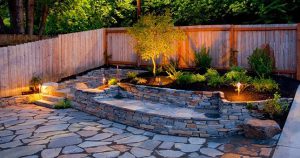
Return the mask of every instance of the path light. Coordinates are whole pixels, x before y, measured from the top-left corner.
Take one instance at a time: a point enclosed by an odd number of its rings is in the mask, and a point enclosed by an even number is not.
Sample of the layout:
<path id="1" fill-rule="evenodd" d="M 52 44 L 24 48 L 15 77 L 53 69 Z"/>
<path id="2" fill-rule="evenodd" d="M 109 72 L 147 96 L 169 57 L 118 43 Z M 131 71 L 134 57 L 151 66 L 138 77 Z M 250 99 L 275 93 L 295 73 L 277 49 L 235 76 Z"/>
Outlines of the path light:
<path id="1" fill-rule="evenodd" d="M 236 85 L 238 93 L 239 96 L 240 93 L 242 84 L 241 84 L 239 81 Z"/>
<path id="2" fill-rule="evenodd" d="M 103 77 L 102 82 L 103 85 L 107 84 L 106 83 L 106 79 L 107 78 Z"/>

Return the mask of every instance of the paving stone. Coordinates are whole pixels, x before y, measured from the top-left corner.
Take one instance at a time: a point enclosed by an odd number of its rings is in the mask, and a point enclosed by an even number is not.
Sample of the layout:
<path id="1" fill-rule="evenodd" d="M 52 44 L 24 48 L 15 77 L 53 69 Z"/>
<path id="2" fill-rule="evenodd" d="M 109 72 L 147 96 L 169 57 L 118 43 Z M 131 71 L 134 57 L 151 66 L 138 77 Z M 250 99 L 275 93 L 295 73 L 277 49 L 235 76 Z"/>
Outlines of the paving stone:
<path id="1" fill-rule="evenodd" d="M 87 154 L 70 154 L 66 155 L 61 155 L 56 158 L 87 158 Z"/>
<path id="2" fill-rule="evenodd" d="M 144 130 L 143 130 L 135 128 L 129 126 L 125 129 L 128 131 L 134 134 L 142 134 L 146 131 Z"/>
<path id="3" fill-rule="evenodd" d="M 97 131 L 88 131 L 84 130 L 82 131 L 78 131 L 77 133 L 83 137 L 89 137 L 94 135 L 98 133 Z"/>
<path id="4" fill-rule="evenodd" d="M 31 128 L 31 129 L 17 130 L 15 134 L 21 134 L 32 133 L 35 129 L 36 128 Z"/>
<path id="5" fill-rule="evenodd" d="M 125 152 L 130 150 L 130 147 L 129 147 L 125 145 L 114 145 L 110 146 L 110 147 L 121 152 Z"/>
<path id="6" fill-rule="evenodd" d="M 158 154 L 161 156 L 166 157 L 171 157 L 175 158 L 180 157 L 184 155 L 184 153 L 180 151 L 168 150 L 158 150 L 157 153 Z"/>
<path id="7" fill-rule="evenodd" d="M 153 139 L 154 140 L 164 141 L 169 142 L 174 142 L 183 143 L 187 143 L 187 138 L 185 137 L 172 136 L 168 135 L 160 135 L 158 134 L 154 136 Z"/>
<path id="8" fill-rule="evenodd" d="M 33 133 L 29 133 L 25 134 L 19 135 L 18 136 L 14 138 L 14 140 L 18 140 L 27 138 L 31 136 L 32 134 Z"/>
<path id="9" fill-rule="evenodd" d="M 206 141 L 206 139 L 204 138 L 198 138 L 192 137 L 188 139 L 189 143 L 194 144 L 200 144 L 200 145 L 205 143 Z"/>
<path id="10" fill-rule="evenodd" d="M 31 145 L 40 145 L 49 143 L 50 139 L 48 138 L 49 139 L 45 139 L 34 141 L 28 144 Z"/>
<path id="11" fill-rule="evenodd" d="M 75 146 L 68 146 L 64 147 L 64 149 L 62 151 L 62 153 L 67 154 L 80 153 L 84 151 L 82 148 Z"/>
<path id="12" fill-rule="evenodd" d="M 153 151 L 145 149 L 134 147 L 129 151 L 133 154 L 133 155 L 137 157 L 141 157 L 150 156 L 152 152 Z"/>
<path id="13" fill-rule="evenodd" d="M 39 127 L 35 132 L 40 133 L 38 132 L 43 132 L 56 131 L 60 131 L 64 130 L 68 128 L 69 124 L 56 124 L 58 125 L 53 125 L 43 126 Z"/>
<path id="14" fill-rule="evenodd" d="M 126 127 L 126 125 L 118 123 L 113 123 L 112 126 L 120 129 L 125 129 Z"/>
<path id="15" fill-rule="evenodd" d="M 200 156 L 198 153 L 194 152 L 192 154 L 191 152 L 188 156 L 188 157 L 193 158 L 199 158 Z"/>
<path id="16" fill-rule="evenodd" d="M 94 154 L 92 155 L 96 158 L 111 158 L 116 157 L 120 155 L 120 151 L 109 151 L 111 152 L 106 152 Z"/>
<path id="17" fill-rule="evenodd" d="M 159 147 L 159 148 L 164 149 L 171 149 L 173 147 L 174 143 L 175 142 L 163 142 Z"/>
<path id="18" fill-rule="evenodd" d="M 62 148 L 56 148 L 52 149 L 46 149 L 41 152 L 41 154 L 42 158 L 53 158 L 58 156 Z"/>
<path id="19" fill-rule="evenodd" d="M 88 140 L 102 140 L 110 137 L 114 134 L 110 133 L 101 133 L 99 134 L 98 134 L 92 137 L 85 139 Z"/>
<path id="20" fill-rule="evenodd" d="M 224 144 L 220 146 L 219 145 L 218 149 L 224 152 L 229 152 L 233 151 L 236 147 L 234 145 L 230 144 Z"/>
<path id="21" fill-rule="evenodd" d="M 1 131 L 0 132 L 0 137 L 8 136 L 13 135 L 13 131 L 7 130 L 3 130 Z"/>
<path id="22" fill-rule="evenodd" d="M 30 146 L 21 146 L 14 148 L 12 148 L 5 150 L 0 151 L 0 155 L 5 155 L 5 158 L 15 158 L 25 156 L 32 155 L 37 153 L 46 147 L 44 146 L 46 145 L 34 145 Z"/>
<path id="23" fill-rule="evenodd" d="M 50 141 L 50 142 L 48 146 L 50 148 L 56 148 L 63 147 L 67 146 L 74 145 L 78 144 L 82 142 L 82 139 L 78 137 L 74 136 L 70 136 L 68 137 L 64 137 L 55 139 Z"/>
<path id="24" fill-rule="evenodd" d="M 114 149 L 107 146 L 99 146 L 97 147 L 89 148 L 85 148 L 85 151 L 88 153 L 98 153 L 102 152 L 111 151 Z"/>
<path id="25" fill-rule="evenodd" d="M 219 156 L 224 154 L 224 153 L 212 148 L 201 148 L 200 151 L 202 154 L 207 155 L 213 157 Z"/>
<path id="26" fill-rule="evenodd" d="M 32 156 L 27 156 L 21 158 L 39 158 L 39 156 L 37 155 L 30 155 Z"/>
<path id="27" fill-rule="evenodd" d="M 142 143 L 143 144 L 138 145 L 138 147 L 150 150 L 154 150 L 158 145 L 160 145 L 161 142 L 160 141 L 152 140 L 148 140 Z"/>
<path id="28" fill-rule="evenodd" d="M 199 150 L 201 146 L 202 145 L 191 144 L 177 143 L 175 143 L 175 148 L 179 149 L 184 152 L 194 152 Z"/>
<path id="29" fill-rule="evenodd" d="M 14 141 L 2 144 L 0 144 L 0 148 L 11 148 L 16 147 L 22 145 L 22 142 L 20 140 L 16 140 Z"/>
<path id="30" fill-rule="evenodd" d="M 116 134 L 122 134 L 123 132 L 123 130 L 118 128 L 113 127 L 111 128 L 107 128 L 102 131 L 105 132 Z"/>
<path id="31" fill-rule="evenodd" d="M 124 154 L 118 157 L 119 158 L 135 158 L 135 156 L 128 152 L 125 152 Z"/>
<path id="32" fill-rule="evenodd" d="M 85 127 L 84 126 L 83 130 L 92 131 L 97 131 L 101 130 L 101 128 L 89 126 Z"/>
<path id="33" fill-rule="evenodd" d="M 155 133 L 147 131 L 145 131 L 143 135 L 151 137 L 155 135 Z"/>
<path id="34" fill-rule="evenodd" d="M 11 136 L 0 137 L 0 144 L 1 144 L 9 142 L 14 138 L 15 138 L 15 135 L 11 135 Z"/>
<path id="35" fill-rule="evenodd" d="M 213 142 L 208 142 L 207 145 L 209 148 L 216 148 L 221 145 L 223 144 L 219 143 Z"/>
<path id="36" fill-rule="evenodd" d="M 129 133 L 122 133 L 124 134 L 115 135 L 110 138 L 109 138 L 101 141 L 115 141 L 128 137 L 133 135 Z"/>
<path id="37" fill-rule="evenodd" d="M 78 145 L 79 147 L 84 148 L 93 147 L 97 146 L 101 146 L 111 144 L 111 142 L 107 142 L 95 141 L 86 141 Z"/>
<path id="38" fill-rule="evenodd" d="M 99 123 L 104 124 L 112 124 L 114 122 L 104 119 L 100 119 L 102 120 L 98 121 Z"/>
<path id="39" fill-rule="evenodd" d="M 116 144 L 126 144 L 138 142 L 144 141 L 148 139 L 148 137 L 141 135 L 131 135 L 133 136 L 128 136 L 130 137 L 123 138 L 114 142 L 118 143 Z"/>

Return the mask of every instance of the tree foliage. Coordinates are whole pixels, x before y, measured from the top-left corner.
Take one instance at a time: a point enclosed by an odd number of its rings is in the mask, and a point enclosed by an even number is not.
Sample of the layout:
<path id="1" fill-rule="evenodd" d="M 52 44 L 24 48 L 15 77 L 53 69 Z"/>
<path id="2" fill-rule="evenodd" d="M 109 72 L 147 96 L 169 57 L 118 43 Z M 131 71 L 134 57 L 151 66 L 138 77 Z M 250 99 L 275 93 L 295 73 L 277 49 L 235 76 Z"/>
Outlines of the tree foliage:
<path id="1" fill-rule="evenodd" d="M 144 16 L 142 16 L 138 22 L 128 29 L 128 33 L 134 38 L 134 47 L 136 52 L 140 55 L 143 60 L 151 60 L 153 65 L 153 71 L 154 77 L 156 74 L 156 59 L 162 56 L 168 57 L 175 52 L 175 47 L 174 45 L 176 40 L 184 39 L 184 34 L 181 30 L 175 29 L 171 16 L 167 13 L 166 15 L 162 15 L 156 16 L 151 14 Z"/>

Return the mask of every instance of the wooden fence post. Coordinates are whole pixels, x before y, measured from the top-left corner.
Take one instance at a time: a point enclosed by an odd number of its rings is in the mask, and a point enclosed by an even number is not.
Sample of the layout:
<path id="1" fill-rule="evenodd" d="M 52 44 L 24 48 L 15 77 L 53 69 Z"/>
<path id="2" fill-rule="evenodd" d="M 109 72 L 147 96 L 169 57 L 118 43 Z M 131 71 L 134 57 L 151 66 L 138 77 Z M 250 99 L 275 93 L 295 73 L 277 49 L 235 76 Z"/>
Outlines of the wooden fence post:
<path id="1" fill-rule="evenodd" d="M 103 53 L 104 57 L 104 62 L 106 66 L 109 64 L 109 59 L 107 49 L 107 35 L 108 33 L 106 28 L 104 28 L 103 31 L 103 39 L 102 40 L 103 48 L 104 52 L 103 50 L 104 55 Z"/>
<path id="2" fill-rule="evenodd" d="M 297 73 L 296 79 L 299 80 L 300 80 L 300 23 L 297 24 L 296 36 L 297 40 L 296 41 L 296 48 L 297 46 L 296 51 L 296 57 L 297 61 L 296 59 L 297 71 L 296 69 Z"/>
<path id="3" fill-rule="evenodd" d="M 230 33 L 229 37 L 230 43 L 230 53 L 229 51 L 230 56 L 229 61 L 230 59 L 229 63 L 229 66 L 238 66 L 237 52 L 236 47 L 237 49 L 237 45 L 236 32 L 235 27 L 236 26 L 232 25 L 230 27 Z"/>

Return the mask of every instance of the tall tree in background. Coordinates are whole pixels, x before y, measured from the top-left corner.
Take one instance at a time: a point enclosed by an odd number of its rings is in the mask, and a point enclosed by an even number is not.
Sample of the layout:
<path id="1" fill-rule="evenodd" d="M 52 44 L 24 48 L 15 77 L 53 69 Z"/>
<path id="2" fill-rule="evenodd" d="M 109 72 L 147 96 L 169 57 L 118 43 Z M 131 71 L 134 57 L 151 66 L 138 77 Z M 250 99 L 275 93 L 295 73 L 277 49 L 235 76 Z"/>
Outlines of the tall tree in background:
<path id="1" fill-rule="evenodd" d="M 27 21 L 26 28 L 26 33 L 30 35 L 33 35 L 34 31 L 34 10 L 35 0 L 27 0 L 27 5 L 26 12 L 27 10 L 26 17 L 26 23 Z"/>

